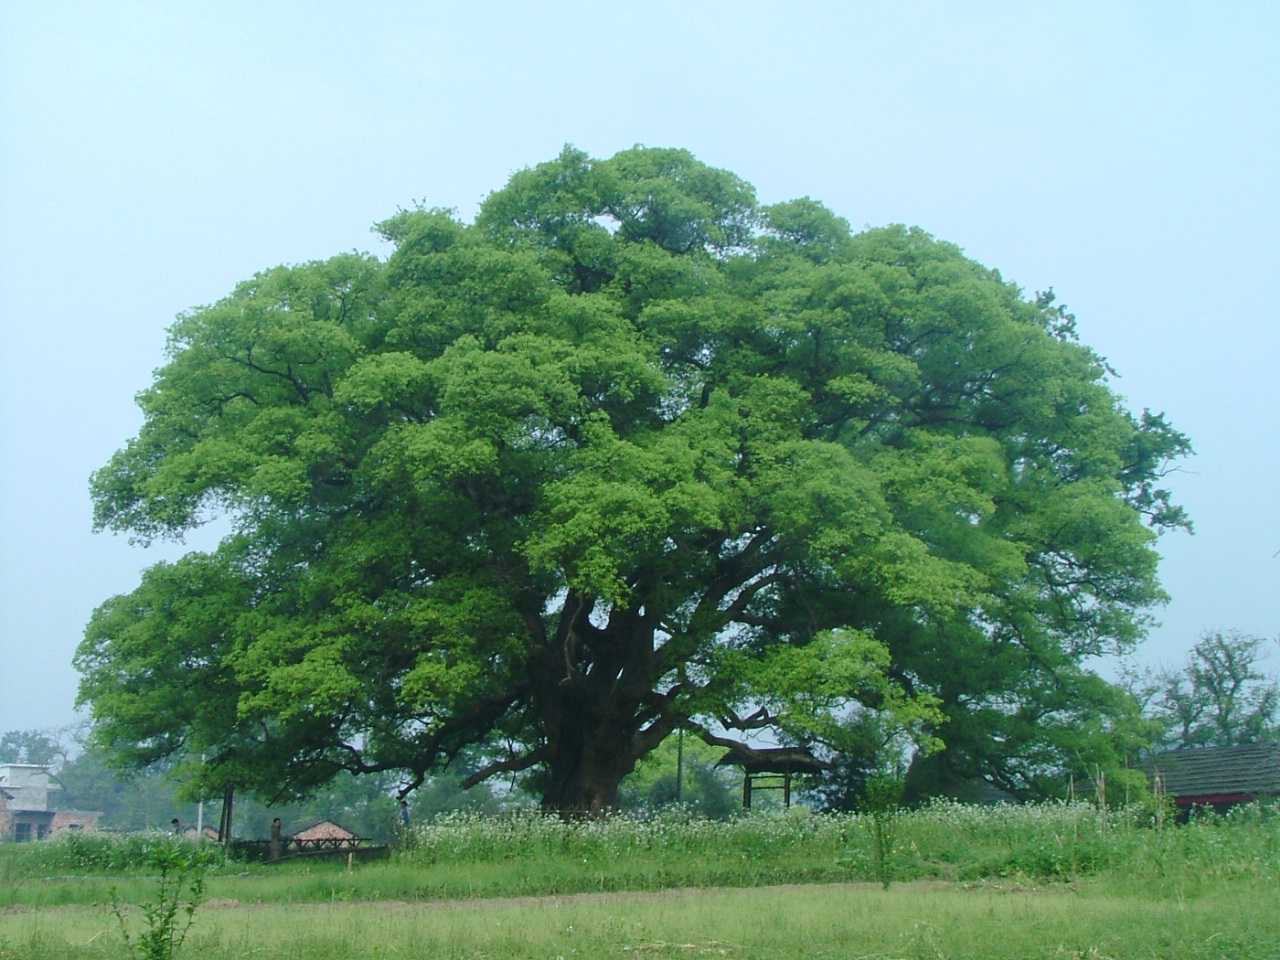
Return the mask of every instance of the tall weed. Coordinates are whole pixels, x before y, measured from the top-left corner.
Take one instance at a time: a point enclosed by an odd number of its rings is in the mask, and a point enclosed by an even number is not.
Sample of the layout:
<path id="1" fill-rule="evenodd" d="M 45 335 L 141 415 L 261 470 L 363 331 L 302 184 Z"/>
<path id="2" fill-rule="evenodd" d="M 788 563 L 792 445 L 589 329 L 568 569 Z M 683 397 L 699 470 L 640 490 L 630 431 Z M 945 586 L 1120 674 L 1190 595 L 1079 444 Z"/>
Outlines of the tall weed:
<path id="1" fill-rule="evenodd" d="M 141 905 L 143 922 L 141 930 L 131 935 L 124 908 L 113 889 L 111 909 L 117 921 L 126 948 L 133 960 L 171 960 L 184 943 L 194 921 L 195 912 L 204 895 L 205 866 L 197 846 L 187 845 L 183 847 L 166 847 L 155 852 L 151 865 L 158 873 L 153 896 Z"/>

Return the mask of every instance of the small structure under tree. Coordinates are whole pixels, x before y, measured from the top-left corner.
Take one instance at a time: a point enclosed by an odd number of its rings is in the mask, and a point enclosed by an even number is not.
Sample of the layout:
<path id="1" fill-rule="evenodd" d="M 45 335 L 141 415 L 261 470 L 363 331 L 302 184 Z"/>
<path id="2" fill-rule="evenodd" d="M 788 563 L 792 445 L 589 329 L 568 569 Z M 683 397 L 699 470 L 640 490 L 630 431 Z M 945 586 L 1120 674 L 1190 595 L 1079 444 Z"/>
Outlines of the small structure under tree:
<path id="1" fill-rule="evenodd" d="M 296 842 L 331 842 L 335 843 L 346 842 L 358 839 L 355 833 L 331 820 L 325 819 L 314 823 L 307 827 L 294 833 L 292 839 Z"/>
<path id="2" fill-rule="evenodd" d="M 744 810 L 751 810 L 753 793 L 762 790 L 782 790 L 784 807 L 789 808 L 793 781 L 797 775 L 809 775 L 822 773 L 830 768 L 830 764 L 815 757 L 807 750 L 795 747 L 761 748 L 736 747 L 731 749 L 718 761 L 717 766 L 734 766 L 743 769 L 743 788 L 742 797 Z"/>

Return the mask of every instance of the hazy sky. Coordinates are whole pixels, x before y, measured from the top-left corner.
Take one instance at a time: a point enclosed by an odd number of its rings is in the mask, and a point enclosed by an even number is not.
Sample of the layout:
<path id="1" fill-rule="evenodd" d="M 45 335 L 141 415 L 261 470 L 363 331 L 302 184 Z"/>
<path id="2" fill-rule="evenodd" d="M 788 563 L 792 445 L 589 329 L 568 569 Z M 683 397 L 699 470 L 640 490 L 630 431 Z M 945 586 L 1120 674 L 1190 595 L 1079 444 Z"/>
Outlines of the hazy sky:
<path id="1" fill-rule="evenodd" d="M 754 183 L 766 203 L 810 194 L 859 226 L 906 221 L 956 243 L 1030 292 L 1052 286 L 1079 317 L 1080 336 L 1110 359 L 1131 407 L 1164 409 L 1199 452 L 1171 482 L 1198 531 L 1162 540 L 1164 582 L 1174 598 L 1142 652 L 1146 662 L 1176 664 L 1202 629 L 1219 626 L 1272 635 L 1280 632 L 1279 373 L 1280 186 L 1280 16 L 1276 4 L 1082 3 L 577 3 L 230 3 L 43 3 L 0 5 L 0 529 L 0 730 L 68 723 L 77 679 L 69 663 L 91 609 L 110 595 L 132 589 L 143 567 L 182 548 L 132 549 L 124 538 L 91 534 L 87 479 L 141 424 L 132 400 L 160 361 L 167 326 L 178 311 L 215 300 L 260 268 L 378 246 L 368 225 L 419 199 L 469 214 L 516 169 L 550 158 L 568 141 L 600 157 L 635 144 L 682 146 Z"/>

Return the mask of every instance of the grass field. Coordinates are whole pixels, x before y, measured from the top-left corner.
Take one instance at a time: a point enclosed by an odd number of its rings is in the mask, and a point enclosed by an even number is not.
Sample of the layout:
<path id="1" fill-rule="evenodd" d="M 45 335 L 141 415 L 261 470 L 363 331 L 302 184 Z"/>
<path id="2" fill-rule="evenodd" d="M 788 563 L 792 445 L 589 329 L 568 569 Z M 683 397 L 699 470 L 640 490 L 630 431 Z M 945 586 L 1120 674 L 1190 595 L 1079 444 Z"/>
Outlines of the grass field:
<path id="1" fill-rule="evenodd" d="M 940 805 L 900 817 L 891 862 L 897 882 L 886 892 L 873 882 L 870 831 L 858 817 L 756 817 L 724 824 L 665 817 L 566 824 L 534 817 L 447 821 L 421 828 L 392 861 L 345 869 L 340 863 L 248 867 L 211 856 L 208 896 L 181 956 L 305 960 L 346 957 L 670 957 L 1013 958 L 1214 958 L 1280 960 L 1280 814 L 1258 810 L 1155 830 L 1131 813 L 1102 815 L 1086 806 L 982 808 Z M 113 886 L 124 901 L 145 902 L 153 889 L 143 845 L 164 840 L 132 840 L 133 852 L 83 837 L 80 843 L 0 849 L 0 960 L 126 957 L 109 903 Z"/>
<path id="2" fill-rule="evenodd" d="M 600 957 L 877 958 L 990 958 L 996 960 L 1031 958 L 1160 958 L 1270 960 L 1280 956 L 1280 902 L 1247 885 L 1228 884 L 1190 901 L 1158 892 L 1117 897 L 1101 886 L 1038 888 L 1004 884 L 963 885 L 916 883 L 883 890 L 876 885 L 804 886 L 595 895 L 560 898 L 421 903 L 387 902 L 253 906 L 209 905 L 201 911 L 183 955 L 209 960 L 256 958 L 264 960 L 336 960 L 340 958 L 515 958 Z M 83 960 L 123 956 L 113 919 L 100 909 L 69 907 L 0 914 L 0 960 Z"/>

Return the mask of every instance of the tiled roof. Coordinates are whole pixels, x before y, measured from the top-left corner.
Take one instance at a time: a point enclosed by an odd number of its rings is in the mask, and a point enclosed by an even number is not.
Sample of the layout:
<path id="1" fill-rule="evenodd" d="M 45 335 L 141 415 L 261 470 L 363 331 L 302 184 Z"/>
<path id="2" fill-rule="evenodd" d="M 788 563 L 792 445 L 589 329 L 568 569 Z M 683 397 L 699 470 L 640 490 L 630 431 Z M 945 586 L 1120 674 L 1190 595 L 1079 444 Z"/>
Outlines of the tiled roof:
<path id="1" fill-rule="evenodd" d="M 294 840 L 345 839 L 353 839 L 356 835 L 333 821 L 322 820 L 293 835 Z"/>
<path id="2" fill-rule="evenodd" d="M 1280 794 L 1280 741 L 1230 747 L 1189 749 L 1166 752 L 1153 757 L 1145 766 L 1149 776 L 1159 773 L 1165 794 L 1173 797 L 1233 794 Z"/>

